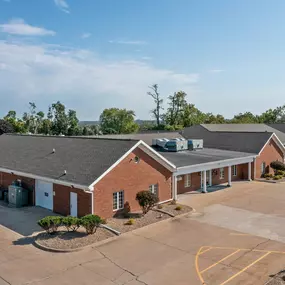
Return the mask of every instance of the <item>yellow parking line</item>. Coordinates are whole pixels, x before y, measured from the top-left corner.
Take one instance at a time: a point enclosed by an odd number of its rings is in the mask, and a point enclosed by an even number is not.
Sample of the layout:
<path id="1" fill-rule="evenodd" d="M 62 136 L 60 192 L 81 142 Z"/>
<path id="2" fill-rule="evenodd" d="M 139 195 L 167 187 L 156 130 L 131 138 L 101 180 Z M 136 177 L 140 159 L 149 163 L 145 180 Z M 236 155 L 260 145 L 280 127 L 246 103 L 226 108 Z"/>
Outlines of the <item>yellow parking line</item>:
<path id="1" fill-rule="evenodd" d="M 228 255 L 217 262 L 213 264 L 207 268 L 203 270 L 200 272 L 201 274 L 212 268 L 217 265 L 223 261 L 227 259 L 235 254 L 240 251 L 239 249 L 234 252 Z"/>
<path id="2" fill-rule="evenodd" d="M 212 247 L 210 247 L 205 250 L 199 253 L 199 255 L 201 255 L 208 251 L 212 249 Z"/>
<path id="3" fill-rule="evenodd" d="M 205 246 L 202 246 L 197 253 L 195 259 L 195 266 L 197 274 L 202 284 L 205 284 L 203 277 L 202 277 L 199 269 L 198 260 L 199 255 L 201 251 L 204 247 Z"/>
<path id="4" fill-rule="evenodd" d="M 235 278 L 249 268 L 264 258 L 272 252 L 268 252 L 262 256 L 250 264 L 234 275 L 228 279 L 224 282 L 219 285 L 222 285 L 227 284 L 227 283 Z"/>

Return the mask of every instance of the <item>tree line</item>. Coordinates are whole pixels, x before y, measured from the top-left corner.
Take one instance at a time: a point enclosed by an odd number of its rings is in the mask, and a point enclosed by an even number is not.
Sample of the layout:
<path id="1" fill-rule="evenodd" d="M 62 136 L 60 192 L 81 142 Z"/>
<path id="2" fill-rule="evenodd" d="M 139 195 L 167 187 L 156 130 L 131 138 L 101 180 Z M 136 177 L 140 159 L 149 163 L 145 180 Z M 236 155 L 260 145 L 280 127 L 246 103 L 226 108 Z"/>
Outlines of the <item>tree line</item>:
<path id="1" fill-rule="evenodd" d="M 175 92 L 167 97 L 166 108 L 165 108 L 163 99 L 159 91 L 158 84 L 151 85 L 146 95 L 153 101 L 154 108 L 150 110 L 153 120 L 138 124 L 135 120 L 135 112 L 131 110 L 115 108 L 108 108 L 103 111 L 100 116 L 100 120 L 98 125 L 89 125 L 81 126 L 77 117 L 76 110 L 68 109 L 59 101 L 49 106 L 46 114 L 42 111 L 38 110 L 34 102 L 29 102 L 29 110 L 20 117 L 12 110 L 8 112 L 0 122 L 0 134 L 9 132 L 39 134 L 52 135 L 65 135 L 70 136 L 108 134 L 123 134 L 134 133 L 139 131 L 156 130 L 179 130 L 192 125 L 203 124 L 246 123 L 285 123 L 285 105 L 273 109 L 269 109 L 260 115 L 256 115 L 250 112 L 240 113 L 230 119 L 226 119 L 222 114 L 205 113 L 200 110 L 193 104 L 187 101 L 187 94 L 183 91 Z"/>

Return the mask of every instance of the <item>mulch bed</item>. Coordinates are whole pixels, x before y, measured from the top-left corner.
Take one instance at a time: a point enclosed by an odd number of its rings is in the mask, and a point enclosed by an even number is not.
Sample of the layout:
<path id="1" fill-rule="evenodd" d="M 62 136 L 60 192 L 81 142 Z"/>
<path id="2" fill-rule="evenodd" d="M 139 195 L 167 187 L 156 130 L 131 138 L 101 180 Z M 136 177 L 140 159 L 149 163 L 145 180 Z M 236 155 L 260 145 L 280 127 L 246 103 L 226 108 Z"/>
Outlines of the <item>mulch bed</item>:
<path id="1" fill-rule="evenodd" d="M 109 238 L 115 236 L 112 232 L 102 228 L 98 228 L 95 234 L 91 235 L 87 235 L 84 230 L 85 229 L 80 229 L 76 232 L 68 232 L 63 229 L 51 235 L 43 232 L 38 235 L 36 239 L 37 243 L 46 247 L 56 249 L 62 250 L 77 249 Z"/>
<path id="2" fill-rule="evenodd" d="M 122 216 L 115 217 L 107 220 L 107 226 L 108 226 L 122 233 L 134 230 L 154 223 L 171 218 L 170 214 L 163 213 L 155 210 L 151 210 L 144 216 L 141 215 L 141 213 L 134 213 L 130 214 L 129 218 L 126 218 Z M 179 205 L 183 208 L 179 211 L 174 210 L 178 205 L 179 204 L 176 205 L 164 204 L 162 210 L 170 213 L 174 215 L 174 216 L 178 215 L 192 211 L 192 208 L 184 205 Z M 130 218 L 135 220 L 133 225 L 128 225 L 126 224 L 129 220 Z"/>
<path id="3" fill-rule="evenodd" d="M 269 276 L 272 278 L 269 282 L 265 283 L 267 285 L 285 285 L 285 270 L 283 270 L 278 273 L 274 275 Z"/>

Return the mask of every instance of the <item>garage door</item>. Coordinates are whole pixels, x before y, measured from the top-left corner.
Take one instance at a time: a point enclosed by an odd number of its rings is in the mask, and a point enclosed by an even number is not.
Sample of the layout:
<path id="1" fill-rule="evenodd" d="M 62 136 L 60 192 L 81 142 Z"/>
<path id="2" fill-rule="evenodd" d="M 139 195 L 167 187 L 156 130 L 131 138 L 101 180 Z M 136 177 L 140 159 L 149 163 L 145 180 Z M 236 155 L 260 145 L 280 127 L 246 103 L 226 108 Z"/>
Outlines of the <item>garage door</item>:
<path id="1" fill-rule="evenodd" d="M 53 184 L 51 183 L 39 180 L 36 180 L 36 189 L 35 193 L 36 197 L 36 206 L 38 206 L 52 210 L 53 210 Z"/>

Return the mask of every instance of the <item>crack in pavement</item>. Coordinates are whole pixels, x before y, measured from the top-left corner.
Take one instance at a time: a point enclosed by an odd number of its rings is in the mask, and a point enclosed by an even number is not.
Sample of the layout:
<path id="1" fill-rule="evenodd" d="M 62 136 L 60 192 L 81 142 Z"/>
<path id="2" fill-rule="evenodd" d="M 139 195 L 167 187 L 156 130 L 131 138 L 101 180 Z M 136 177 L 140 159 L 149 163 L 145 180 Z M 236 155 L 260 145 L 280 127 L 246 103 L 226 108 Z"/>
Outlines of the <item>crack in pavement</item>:
<path id="1" fill-rule="evenodd" d="M 12 284 L 2 277 L 0 275 L 0 279 L 1 279 L 6 283 L 10 285 L 12 285 Z"/>
<path id="2" fill-rule="evenodd" d="M 97 251 L 105 258 L 113 264 L 125 272 L 126 272 L 133 276 L 134 277 L 136 278 L 134 279 L 142 284 L 147 285 L 149 285 L 143 281 L 139 280 L 139 278 L 140 276 L 135 274 L 129 270 L 121 266 L 117 263 L 114 261 L 109 257 L 97 248 L 96 251 Z"/>

